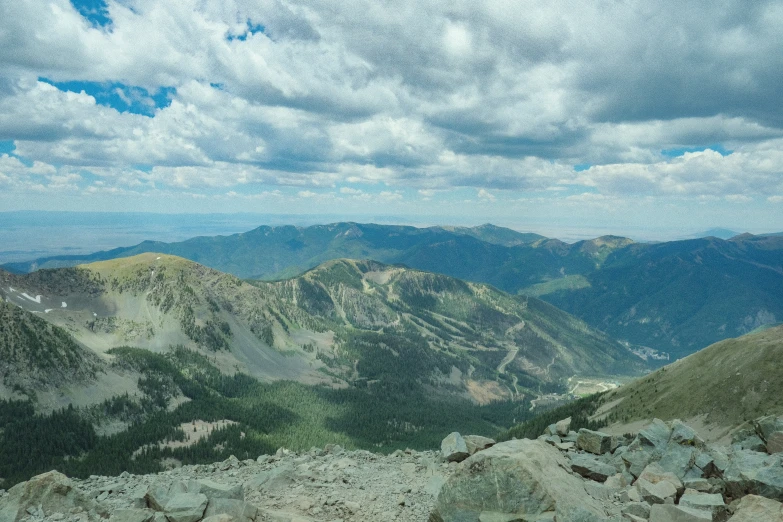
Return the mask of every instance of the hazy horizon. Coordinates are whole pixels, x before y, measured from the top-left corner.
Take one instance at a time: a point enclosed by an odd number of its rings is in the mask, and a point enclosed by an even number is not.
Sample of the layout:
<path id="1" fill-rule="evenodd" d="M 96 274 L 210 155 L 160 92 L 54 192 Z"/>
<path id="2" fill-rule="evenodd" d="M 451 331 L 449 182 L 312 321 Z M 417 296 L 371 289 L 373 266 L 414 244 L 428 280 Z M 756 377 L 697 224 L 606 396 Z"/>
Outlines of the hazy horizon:
<path id="1" fill-rule="evenodd" d="M 662 241 L 688 239 L 702 234 L 710 229 L 681 228 L 637 228 L 495 221 L 443 216 L 437 219 L 411 219 L 400 216 L 334 214 L 330 215 L 238 213 L 176 213 L 45 211 L 0 212 L 0 264 L 56 255 L 76 255 L 134 245 L 146 240 L 169 242 L 180 241 L 199 236 L 227 235 L 245 232 L 264 225 L 271 226 L 293 225 L 304 226 L 349 221 L 362 223 L 393 224 L 419 227 L 436 226 L 476 226 L 488 223 L 523 232 L 532 232 L 569 242 L 595 238 L 604 235 L 616 235 L 628 237 L 636 241 Z M 717 226 L 709 228 L 728 229 L 738 233 L 773 233 L 777 230 L 744 230 L 737 228 Z"/>

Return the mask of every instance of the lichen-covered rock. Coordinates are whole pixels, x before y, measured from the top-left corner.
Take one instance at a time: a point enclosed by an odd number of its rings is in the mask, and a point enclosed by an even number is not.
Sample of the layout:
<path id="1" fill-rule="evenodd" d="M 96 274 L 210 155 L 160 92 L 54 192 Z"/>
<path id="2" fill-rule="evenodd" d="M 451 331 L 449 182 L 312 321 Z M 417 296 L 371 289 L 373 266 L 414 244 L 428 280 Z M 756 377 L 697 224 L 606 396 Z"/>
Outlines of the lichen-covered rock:
<path id="1" fill-rule="evenodd" d="M 66 476 L 56 471 L 51 471 L 32 478 L 28 481 L 15 485 L 0 499 L 0 522 L 17 522 L 28 515 L 27 509 L 33 508 L 40 512 L 44 517 L 57 513 L 70 513 L 74 510 L 95 513 L 104 516 L 108 516 L 106 509 L 75 488 L 73 482 Z"/>
<path id="2" fill-rule="evenodd" d="M 772 455 L 744 450 L 740 450 L 732 454 L 729 465 L 724 474 L 724 480 L 726 485 L 727 493 L 733 498 L 739 498 L 747 494 L 759 495 L 783 502 L 783 455 Z"/>
<path id="3" fill-rule="evenodd" d="M 775 431 L 770 434 L 767 439 L 766 444 L 766 451 L 771 454 L 783 453 L 783 431 Z"/>
<path id="4" fill-rule="evenodd" d="M 231 516 L 235 522 L 251 522 L 257 518 L 258 508 L 241 500 L 226 498 L 215 498 L 210 500 L 204 512 L 204 517 L 210 517 L 223 514 Z"/>
<path id="5" fill-rule="evenodd" d="M 472 455 L 479 451 L 484 450 L 496 444 L 495 440 L 490 438 L 477 435 L 468 435 L 463 437 L 469 454 Z"/>
<path id="6" fill-rule="evenodd" d="M 539 516 L 557 515 L 557 520 L 576 520 L 580 517 L 585 520 L 601 520 L 605 515 L 601 504 L 587 494 L 582 480 L 567 472 L 568 463 L 558 450 L 543 442 L 523 439 L 500 443 L 465 460 L 441 490 L 431 520 L 439 522 L 463 522 L 485 520 L 515 520 L 515 518 L 534 520 Z"/>
<path id="7" fill-rule="evenodd" d="M 583 428 L 579 430 L 576 444 L 579 449 L 595 454 L 600 455 L 611 451 L 612 441 L 612 436 L 602 432 L 594 431 Z"/>
<path id="8" fill-rule="evenodd" d="M 561 437 L 567 436 L 569 432 L 571 423 L 571 417 L 558 421 L 555 425 L 555 430 L 557 435 Z"/>
<path id="9" fill-rule="evenodd" d="M 774 500 L 755 495 L 747 495 L 738 502 L 734 515 L 730 518 L 730 522 L 758 522 L 783 521 L 783 504 Z"/>
<path id="10" fill-rule="evenodd" d="M 235 485 L 231 486 L 206 479 L 200 480 L 192 480 L 187 483 L 187 493 L 203 493 L 210 501 L 217 498 L 224 499 L 244 500 L 244 494 L 242 485 Z"/>
<path id="11" fill-rule="evenodd" d="M 147 509 L 118 509 L 113 512 L 108 522 L 150 522 L 153 520 L 155 512 Z"/>
<path id="12" fill-rule="evenodd" d="M 204 494 L 182 493 L 172 497 L 166 505 L 165 512 L 166 516 L 170 522 L 196 522 L 202 518 L 208 503 L 208 498 Z"/>
<path id="13" fill-rule="evenodd" d="M 767 416 L 755 420 L 751 423 L 757 435 L 765 442 L 770 438 L 771 434 L 777 431 L 783 431 L 783 417 Z"/>
<path id="14" fill-rule="evenodd" d="M 598 460 L 591 456 L 583 454 L 577 454 L 569 456 L 571 463 L 571 469 L 586 478 L 599 482 L 604 482 L 616 473 L 616 469 L 612 466 Z"/>
<path id="15" fill-rule="evenodd" d="M 656 504 L 651 507 L 649 522 L 713 522 L 711 513 L 677 505 L 672 505 Z"/>
<path id="16" fill-rule="evenodd" d="M 722 495 L 717 494 L 699 493 L 684 493 L 678 502 L 680 506 L 686 507 L 709 512 L 713 522 L 724 522 L 728 517 L 728 511 L 723 499 Z"/>
<path id="17" fill-rule="evenodd" d="M 646 447 L 652 454 L 655 461 L 662 456 L 668 445 L 669 440 L 671 436 L 671 430 L 669 426 L 661 420 L 656 418 L 652 422 L 639 432 L 636 440 L 642 447 Z"/>

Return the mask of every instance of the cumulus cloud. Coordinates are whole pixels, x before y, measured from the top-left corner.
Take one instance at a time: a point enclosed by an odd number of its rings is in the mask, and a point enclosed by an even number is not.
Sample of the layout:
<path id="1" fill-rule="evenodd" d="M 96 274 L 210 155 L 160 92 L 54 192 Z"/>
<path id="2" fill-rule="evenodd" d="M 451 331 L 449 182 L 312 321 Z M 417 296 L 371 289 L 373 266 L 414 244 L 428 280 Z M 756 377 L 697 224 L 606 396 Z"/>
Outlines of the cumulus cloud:
<path id="1" fill-rule="evenodd" d="M 334 197 L 401 201 L 409 193 L 432 199 L 436 191 L 474 190 L 480 200 L 492 201 L 502 192 L 559 194 L 565 187 L 586 198 L 633 196 L 717 198 L 744 204 L 758 198 L 772 203 L 783 190 L 783 108 L 777 96 L 783 80 L 783 12 L 778 1 L 726 2 L 718 9 L 703 3 L 629 1 L 606 4 L 536 1 L 517 6 L 495 0 L 485 2 L 401 1 L 392 7 L 368 0 L 337 2 L 290 0 L 106 1 L 105 25 L 86 19 L 69 0 L 35 0 L 0 4 L 0 141 L 12 141 L 16 149 L 0 161 L 0 182 L 6 187 L 48 187 L 88 193 L 169 191 L 236 198 L 292 187 L 299 198 Z M 103 86 L 126 105 L 144 105 L 145 115 L 122 111 L 75 87 L 81 81 Z M 172 92 L 166 104 L 155 104 L 155 92 Z M 345 183 L 375 187 L 372 194 L 349 187 Z"/>

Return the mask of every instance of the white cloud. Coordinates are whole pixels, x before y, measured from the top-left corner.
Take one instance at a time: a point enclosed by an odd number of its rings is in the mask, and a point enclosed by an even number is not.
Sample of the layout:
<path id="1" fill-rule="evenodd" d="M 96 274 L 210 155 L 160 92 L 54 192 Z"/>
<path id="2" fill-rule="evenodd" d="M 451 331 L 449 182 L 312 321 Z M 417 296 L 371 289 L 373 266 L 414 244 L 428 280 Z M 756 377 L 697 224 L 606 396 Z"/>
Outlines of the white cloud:
<path id="1" fill-rule="evenodd" d="M 706 4 L 687 5 L 666 0 L 652 6 L 633 3 L 598 4 L 535 1 L 516 6 L 497 0 L 479 3 L 406 0 L 390 6 L 368 0 L 334 2 L 290 0 L 248 2 L 241 0 L 107 1 L 110 28 L 95 27 L 79 15 L 68 0 L 33 0 L 0 4 L 0 140 L 14 140 L 16 154 L 0 159 L 0 183 L 19 191 L 57 187 L 103 193 L 168 191 L 185 194 L 264 194 L 267 187 L 296 187 L 301 198 L 326 197 L 324 190 L 336 190 L 347 199 L 405 199 L 406 189 L 425 198 L 463 188 L 477 191 L 479 200 L 491 200 L 504 190 L 518 193 L 547 191 L 548 197 L 567 187 L 600 197 L 638 196 L 708 198 L 739 201 L 783 192 L 783 109 L 775 96 L 783 79 L 783 42 L 779 37 L 781 10 L 778 1 L 728 2 L 717 10 Z M 113 93 L 128 102 L 149 104 L 152 100 L 134 87 L 176 89 L 171 104 L 148 117 L 107 108 L 85 93 L 63 92 L 40 79 L 128 85 Z M 669 158 L 660 151 L 702 148 L 718 144 L 734 153 L 725 156 L 710 150 Z M 379 187 L 366 193 L 358 192 L 344 183 Z M 248 35 L 248 23 L 263 26 L 265 31 Z M 574 173 L 574 164 L 594 165 Z"/>
<path id="2" fill-rule="evenodd" d="M 484 190 L 483 188 L 478 190 L 477 195 L 478 199 L 483 201 L 492 202 L 496 201 L 496 196 L 491 193 L 485 189 Z"/>

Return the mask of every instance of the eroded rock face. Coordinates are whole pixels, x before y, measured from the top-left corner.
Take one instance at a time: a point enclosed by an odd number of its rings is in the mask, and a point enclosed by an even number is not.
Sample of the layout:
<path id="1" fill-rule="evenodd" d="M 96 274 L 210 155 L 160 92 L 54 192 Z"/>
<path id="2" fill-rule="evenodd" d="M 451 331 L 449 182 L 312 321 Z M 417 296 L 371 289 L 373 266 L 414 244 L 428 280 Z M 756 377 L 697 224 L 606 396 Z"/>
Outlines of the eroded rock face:
<path id="1" fill-rule="evenodd" d="M 444 486 L 439 495 L 432 520 L 446 522 L 463 522 L 485 520 L 534 520 L 540 516 L 558 516 L 557 520 L 600 519 L 605 513 L 600 503 L 588 495 L 581 480 L 568 472 L 569 464 L 557 449 L 543 442 L 524 439 L 500 443 L 465 460 Z"/>

